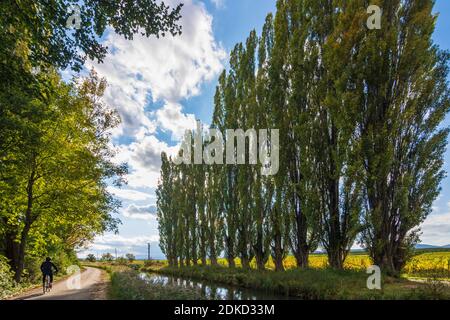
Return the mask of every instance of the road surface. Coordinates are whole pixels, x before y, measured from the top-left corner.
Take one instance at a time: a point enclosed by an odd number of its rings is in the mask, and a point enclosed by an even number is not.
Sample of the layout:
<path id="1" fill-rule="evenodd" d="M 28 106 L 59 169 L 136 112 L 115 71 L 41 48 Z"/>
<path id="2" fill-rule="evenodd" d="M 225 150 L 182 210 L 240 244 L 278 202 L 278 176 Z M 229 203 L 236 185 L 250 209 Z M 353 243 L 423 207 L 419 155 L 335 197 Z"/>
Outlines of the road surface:
<path id="1" fill-rule="evenodd" d="M 102 270 L 95 268 L 85 267 L 86 270 L 81 273 L 80 289 L 72 289 L 75 282 L 73 278 L 65 279 L 54 283 L 51 292 L 44 294 L 42 292 L 42 287 L 31 290 L 14 299 L 21 300 L 106 300 L 107 278 L 106 273 Z"/>

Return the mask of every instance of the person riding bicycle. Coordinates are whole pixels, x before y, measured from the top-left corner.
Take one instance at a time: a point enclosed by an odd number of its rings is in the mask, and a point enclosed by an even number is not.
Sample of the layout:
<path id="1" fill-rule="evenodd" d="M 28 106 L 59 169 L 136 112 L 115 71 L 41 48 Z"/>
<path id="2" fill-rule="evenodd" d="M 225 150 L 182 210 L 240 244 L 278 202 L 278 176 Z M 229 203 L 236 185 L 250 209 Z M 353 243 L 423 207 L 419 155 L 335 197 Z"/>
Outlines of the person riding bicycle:
<path id="1" fill-rule="evenodd" d="M 42 263 L 40 268 L 43 275 L 43 283 L 45 283 L 46 276 L 49 276 L 50 278 L 50 288 L 52 287 L 53 279 L 53 270 L 54 268 L 55 272 L 58 272 L 58 270 L 56 266 L 51 262 L 51 258 L 49 257 L 47 257 L 45 262 Z"/>

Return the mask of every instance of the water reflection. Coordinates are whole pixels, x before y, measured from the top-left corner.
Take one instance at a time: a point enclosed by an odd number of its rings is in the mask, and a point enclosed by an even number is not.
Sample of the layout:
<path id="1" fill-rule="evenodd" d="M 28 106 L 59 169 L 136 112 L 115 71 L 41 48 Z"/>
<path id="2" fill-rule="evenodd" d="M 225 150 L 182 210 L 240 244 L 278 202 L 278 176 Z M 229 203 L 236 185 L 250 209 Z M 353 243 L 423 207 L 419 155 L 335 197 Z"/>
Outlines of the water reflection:
<path id="1" fill-rule="evenodd" d="M 287 297 L 269 294 L 261 291 L 247 289 L 237 288 L 229 286 L 217 285 L 212 283 L 200 281 L 196 281 L 157 274 L 147 273 L 141 273 L 140 278 L 146 281 L 161 285 L 167 285 L 178 286 L 182 288 L 193 289 L 201 293 L 201 295 L 207 299 L 216 300 L 274 300 L 287 299 Z"/>

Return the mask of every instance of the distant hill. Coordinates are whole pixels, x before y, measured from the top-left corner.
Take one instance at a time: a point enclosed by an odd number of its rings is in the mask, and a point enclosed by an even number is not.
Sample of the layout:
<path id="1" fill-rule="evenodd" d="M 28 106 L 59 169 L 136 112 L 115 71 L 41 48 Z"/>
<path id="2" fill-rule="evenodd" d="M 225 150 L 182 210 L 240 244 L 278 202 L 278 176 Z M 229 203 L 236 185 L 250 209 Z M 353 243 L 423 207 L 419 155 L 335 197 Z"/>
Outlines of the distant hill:
<path id="1" fill-rule="evenodd" d="M 421 250 L 431 250 L 444 251 L 448 251 L 449 248 L 450 250 L 450 244 L 445 245 L 441 246 L 432 245 L 424 244 L 419 244 L 415 246 L 416 249 Z"/>
<path id="2" fill-rule="evenodd" d="M 432 249 L 445 248 L 443 247 L 433 245 L 423 244 L 418 244 L 414 247 L 417 249 Z"/>

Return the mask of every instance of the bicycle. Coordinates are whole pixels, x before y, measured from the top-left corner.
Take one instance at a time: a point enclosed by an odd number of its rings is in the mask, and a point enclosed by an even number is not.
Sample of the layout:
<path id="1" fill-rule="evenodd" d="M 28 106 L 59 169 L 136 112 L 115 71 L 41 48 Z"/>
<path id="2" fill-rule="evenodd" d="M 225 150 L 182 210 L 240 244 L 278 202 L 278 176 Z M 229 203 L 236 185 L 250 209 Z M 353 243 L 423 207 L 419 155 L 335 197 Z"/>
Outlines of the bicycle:
<path id="1" fill-rule="evenodd" d="M 43 294 L 47 293 L 45 292 L 50 292 L 51 290 L 50 276 L 49 275 L 45 275 L 45 278 L 43 284 Z"/>

